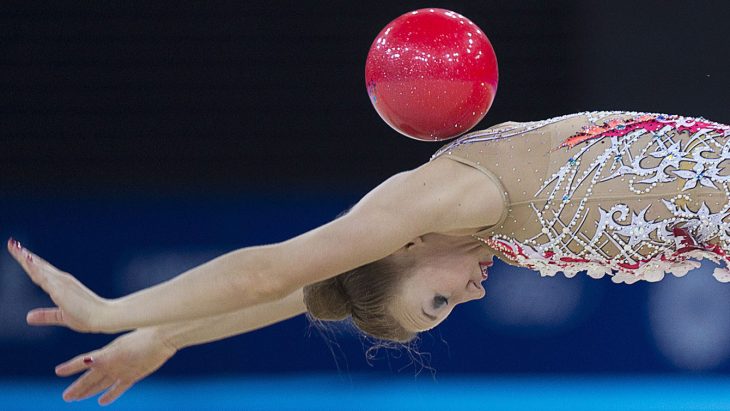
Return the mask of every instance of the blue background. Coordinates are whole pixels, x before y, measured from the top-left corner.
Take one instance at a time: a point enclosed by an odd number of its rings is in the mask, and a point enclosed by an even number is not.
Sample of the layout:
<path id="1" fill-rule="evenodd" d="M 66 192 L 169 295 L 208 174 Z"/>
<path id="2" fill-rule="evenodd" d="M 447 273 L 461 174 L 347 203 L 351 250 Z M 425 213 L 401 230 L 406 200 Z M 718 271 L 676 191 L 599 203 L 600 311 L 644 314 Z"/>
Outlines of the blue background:
<path id="1" fill-rule="evenodd" d="M 115 297 L 157 283 L 232 249 L 284 240 L 329 221 L 388 176 L 424 163 L 439 146 L 397 136 L 374 112 L 365 92 L 363 66 L 371 41 L 386 23 L 405 12 L 434 3 L 258 2 L 107 4 L 7 2 L 0 6 L 0 160 L 0 236 L 16 238 L 105 297 Z M 226 340 L 182 350 L 150 379 L 126 393 L 128 407 L 168 403 L 167 389 L 184 400 L 196 385 L 207 391 L 186 405 L 192 407 L 207 396 L 232 403 L 261 394 L 289 401 L 283 394 L 298 386 L 348 393 L 339 383 L 372 388 L 371 400 L 381 393 L 426 408 L 492 400 L 498 409 L 534 409 L 529 400 L 553 383 L 545 408 L 562 397 L 582 406 L 594 392 L 587 386 L 628 386 L 613 399 L 630 409 L 637 394 L 653 405 L 662 398 L 680 409 L 721 407 L 730 352 L 730 288 L 713 280 L 709 264 L 680 279 L 670 277 L 657 284 L 618 285 L 584 276 L 547 278 L 497 262 L 486 284 L 487 298 L 461 306 L 439 328 L 420 337 L 416 351 L 382 349 L 371 362 L 364 356 L 368 345 L 348 324 L 339 324 L 323 335 L 301 316 L 268 328 Z M 500 61 L 500 85 L 495 104 L 478 128 L 508 120 L 527 121 L 583 110 L 619 109 L 696 115 L 729 124 L 729 5 L 717 2 L 620 2 L 449 1 L 436 5 L 462 13 L 482 27 L 491 39 Z M 27 310 L 50 303 L 5 253 L 0 254 L 0 377 L 0 409 L 64 406 L 52 367 L 75 355 L 104 345 L 114 336 L 82 335 L 60 328 L 32 328 L 24 324 Z M 419 403 L 409 386 L 444 393 Z M 300 398 L 302 404 L 335 408 L 317 396 Z M 384 381 L 403 381 L 399 389 L 377 384 Z M 482 381 L 477 395 L 464 384 Z M 15 400 L 13 395 L 34 396 L 39 401 Z M 184 377 L 189 385 L 165 385 Z M 433 389 L 433 378 L 444 383 Z"/>

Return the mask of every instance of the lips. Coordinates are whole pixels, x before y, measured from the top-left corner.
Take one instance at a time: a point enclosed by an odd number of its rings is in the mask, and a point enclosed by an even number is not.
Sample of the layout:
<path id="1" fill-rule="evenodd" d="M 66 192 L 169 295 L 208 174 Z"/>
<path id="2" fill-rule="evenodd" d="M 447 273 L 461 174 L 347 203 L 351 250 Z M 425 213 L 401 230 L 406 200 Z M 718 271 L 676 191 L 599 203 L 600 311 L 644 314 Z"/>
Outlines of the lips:
<path id="1" fill-rule="evenodd" d="M 480 262 L 479 264 L 481 271 L 482 281 L 486 280 L 488 277 L 488 268 L 492 266 L 493 262 L 489 261 L 491 262 Z"/>

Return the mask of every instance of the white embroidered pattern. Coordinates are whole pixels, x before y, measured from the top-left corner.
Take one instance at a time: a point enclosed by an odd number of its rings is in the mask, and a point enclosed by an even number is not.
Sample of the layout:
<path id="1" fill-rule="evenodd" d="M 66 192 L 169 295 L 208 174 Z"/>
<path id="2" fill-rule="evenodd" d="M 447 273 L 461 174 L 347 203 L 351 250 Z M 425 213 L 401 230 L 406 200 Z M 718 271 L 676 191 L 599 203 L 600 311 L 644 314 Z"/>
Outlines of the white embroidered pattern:
<path id="1" fill-rule="evenodd" d="M 541 227 L 541 233 L 522 241 L 500 233 L 487 238 L 474 237 L 502 253 L 513 262 L 538 271 L 544 276 L 552 276 L 562 271 L 568 278 L 583 270 L 594 279 L 609 274 L 616 283 L 633 283 L 640 280 L 660 281 L 667 272 L 680 277 L 701 264 L 693 259 L 707 258 L 720 265 L 714 272 L 714 277 L 723 282 L 730 282 L 730 271 L 727 267 L 730 257 L 730 223 L 724 221 L 730 213 L 730 174 L 723 172 L 722 162 L 730 158 L 730 127 L 701 118 L 629 112 L 591 112 L 573 114 L 517 127 L 473 133 L 463 137 L 436 153 L 435 157 L 459 145 L 514 136 L 579 115 L 587 116 L 591 124 L 581 132 L 568 138 L 559 148 L 567 147 L 574 152 L 567 162 L 543 182 L 530 206 Z M 626 179 L 628 188 L 637 199 L 650 194 L 659 184 L 679 182 L 682 193 L 635 210 L 622 203 L 599 209 L 599 221 L 589 220 L 587 204 L 596 186 L 617 178 Z M 695 187 L 713 188 L 725 204 L 714 213 L 704 201 L 695 211 L 686 204 Z M 662 205 L 673 217 L 653 220 L 646 217 L 650 208 Z M 610 142 L 605 149 L 592 159 L 583 159 L 586 152 L 599 150 L 601 142 Z M 630 115 L 626 119 L 598 120 L 613 115 Z M 568 245 L 572 244 L 581 251 L 574 252 Z M 683 132 L 686 139 L 678 139 Z"/>

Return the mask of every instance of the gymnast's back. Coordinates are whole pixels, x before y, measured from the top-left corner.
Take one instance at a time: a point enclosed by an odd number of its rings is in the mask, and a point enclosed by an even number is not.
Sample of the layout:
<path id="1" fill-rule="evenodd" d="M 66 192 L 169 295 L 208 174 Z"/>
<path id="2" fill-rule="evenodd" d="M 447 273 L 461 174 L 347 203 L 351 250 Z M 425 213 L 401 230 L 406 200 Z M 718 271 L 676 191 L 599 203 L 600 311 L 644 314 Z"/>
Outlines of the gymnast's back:
<path id="1" fill-rule="evenodd" d="M 446 157 L 478 169 L 498 185 L 506 208 L 498 223 L 476 234 L 476 238 L 494 250 L 496 255 L 505 262 L 534 269 L 551 276 L 561 271 L 570 278 L 582 270 L 595 279 L 610 274 L 614 282 L 631 283 L 639 280 L 658 281 L 668 272 L 680 277 L 700 265 L 695 259 L 707 258 L 720 265 L 713 274 L 719 281 L 730 281 L 727 264 L 730 260 L 730 169 L 730 127 L 706 119 L 664 114 L 612 111 L 577 113 L 535 122 L 507 123 L 465 135 L 440 149 L 432 158 Z"/>

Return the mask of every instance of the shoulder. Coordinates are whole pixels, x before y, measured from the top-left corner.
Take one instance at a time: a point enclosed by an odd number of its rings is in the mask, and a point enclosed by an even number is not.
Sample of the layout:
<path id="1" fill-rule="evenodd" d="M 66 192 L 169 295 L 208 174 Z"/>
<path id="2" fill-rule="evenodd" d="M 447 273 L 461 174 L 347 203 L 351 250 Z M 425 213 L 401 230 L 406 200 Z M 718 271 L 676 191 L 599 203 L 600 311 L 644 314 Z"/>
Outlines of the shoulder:
<path id="1" fill-rule="evenodd" d="M 403 206 L 407 211 L 424 216 L 431 222 L 430 232 L 444 233 L 493 225 L 498 222 L 506 205 L 501 194 L 501 187 L 491 178 L 477 168 L 445 157 L 433 160 L 413 170 L 396 175 L 394 183 L 397 184 Z"/>
<path id="2" fill-rule="evenodd" d="M 390 255 L 417 237 L 431 233 L 453 233 L 493 225 L 499 217 L 503 206 L 498 193 L 487 177 L 469 166 L 446 159 L 436 159 L 415 169 L 396 174 L 368 193 L 343 216 L 312 230 L 272 247 L 277 256 L 287 256 L 283 259 L 285 266 L 276 276 L 287 287 L 298 287 L 328 278 Z"/>
<path id="3" fill-rule="evenodd" d="M 501 193 L 502 187 L 490 177 L 475 167 L 447 158 L 437 158 L 414 169 L 396 174 L 385 181 L 361 199 L 348 213 L 348 217 L 362 221 L 389 221 L 389 227 L 410 235 L 411 239 L 427 233 L 448 233 L 473 229 L 479 229 L 496 224 L 500 219 L 507 206 Z"/>

